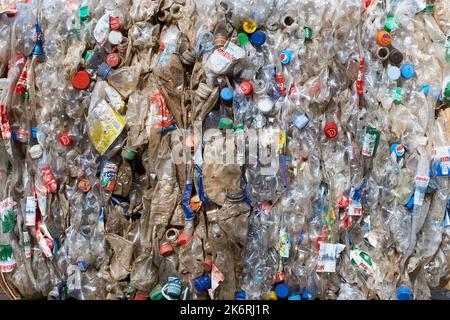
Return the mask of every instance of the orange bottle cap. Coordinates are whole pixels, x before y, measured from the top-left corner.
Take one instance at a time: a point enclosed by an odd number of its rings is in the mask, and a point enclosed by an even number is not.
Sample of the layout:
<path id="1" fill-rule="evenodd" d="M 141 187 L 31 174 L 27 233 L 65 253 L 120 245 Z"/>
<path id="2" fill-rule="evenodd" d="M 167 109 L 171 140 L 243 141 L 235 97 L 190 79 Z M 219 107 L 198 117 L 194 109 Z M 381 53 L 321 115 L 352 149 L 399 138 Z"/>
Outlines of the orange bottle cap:
<path id="1" fill-rule="evenodd" d="M 388 46 L 393 41 L 393 37 L 392 36 L 389 32 L 385 31 L 379 31 L 377 34 L 376 39 L 379 45 L 384 46 Z"/>

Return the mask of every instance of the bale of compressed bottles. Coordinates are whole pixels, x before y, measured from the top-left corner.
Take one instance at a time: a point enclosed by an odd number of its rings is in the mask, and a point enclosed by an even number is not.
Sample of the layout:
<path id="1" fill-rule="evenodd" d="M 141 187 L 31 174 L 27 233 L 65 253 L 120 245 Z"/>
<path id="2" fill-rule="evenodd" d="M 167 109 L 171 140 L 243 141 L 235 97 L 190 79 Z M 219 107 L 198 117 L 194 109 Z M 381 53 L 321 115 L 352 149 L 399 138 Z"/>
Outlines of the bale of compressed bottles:
<path id="1" fill-rule="evenodd" d="M 431 299 L 434 288 L 450 288 L 450 188 L 450 7 L 447 0 L 342 0 L 73 0 L 0 1 L 0 289 L 11 299 L 110 299 L 114 300 L 315 299 L 361 300 L 366 299 L 408 300 Z"/>

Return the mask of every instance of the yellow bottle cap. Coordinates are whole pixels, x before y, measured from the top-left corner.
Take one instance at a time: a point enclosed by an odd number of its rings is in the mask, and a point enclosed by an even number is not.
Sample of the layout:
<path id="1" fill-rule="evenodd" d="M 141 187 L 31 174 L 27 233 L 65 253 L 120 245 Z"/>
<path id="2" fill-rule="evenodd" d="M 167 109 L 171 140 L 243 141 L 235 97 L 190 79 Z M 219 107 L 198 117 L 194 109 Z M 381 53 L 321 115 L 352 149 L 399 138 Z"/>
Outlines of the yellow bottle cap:
<path id="1" fill-rule="evenodd" d="M 257 22 L 252 19 L 246 19 L 243 23 L 242 28 L 243 26 L 243 30 L 247 33 L 252 33 L 256 31 L 257 27 Z"/>
<path id="2" fill-rule="evenodd" d="M 269 299 L 272 300 L 277 300 L 277 295 L 275 291 L 273 290 L 271 290 L 269 295 Z"/>

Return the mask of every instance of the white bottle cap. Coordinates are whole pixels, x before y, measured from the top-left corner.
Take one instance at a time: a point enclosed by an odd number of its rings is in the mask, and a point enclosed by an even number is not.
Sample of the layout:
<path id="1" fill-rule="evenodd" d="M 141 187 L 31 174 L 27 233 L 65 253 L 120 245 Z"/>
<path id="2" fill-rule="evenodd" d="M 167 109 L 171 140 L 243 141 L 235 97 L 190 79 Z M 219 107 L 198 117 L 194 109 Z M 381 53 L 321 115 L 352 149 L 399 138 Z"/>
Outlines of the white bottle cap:
<path id="1" fill-rule="evenodd" d="M 399 79 L 401 75 L 400 69 L 398 67 L 394 66 L 389 66 L 387 70 L 387 74 L 390 80 L 391 80 L 395 81 Z"/>
<path id="2" fill-rule="evenodd" d="M 109 33 L 108 40 L 112 45 L 118 45 L 122 42 L 123 38 L 122 33 L 119 31 L 114 30 Z"/>
<path id="3" fill-rule="evenodd" d="M 43 153 L 42 147 L 38 144 L 36 144 L 30 148 L 28 152 L 29 152 L 31 158 L 33 159 L 37 159 L 41 157 Z"/>
<path id="4" fill-rule="evenodd" d="M 267 98 L 260 99 L 257 104 L 258 109 L 263 113 L 268 113 L 273 110 L 273 105 L 274 105 L 270 98 L 267 97 Z"/>

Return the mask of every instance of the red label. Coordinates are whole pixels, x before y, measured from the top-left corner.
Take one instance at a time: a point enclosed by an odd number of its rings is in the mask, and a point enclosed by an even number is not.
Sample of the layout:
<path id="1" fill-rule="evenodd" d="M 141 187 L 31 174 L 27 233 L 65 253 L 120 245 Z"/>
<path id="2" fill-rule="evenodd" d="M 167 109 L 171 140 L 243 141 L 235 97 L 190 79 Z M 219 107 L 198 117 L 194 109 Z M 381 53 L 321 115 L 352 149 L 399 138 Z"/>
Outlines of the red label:
<path id="1" fill-rule="evenodd" d="M 364 61 L 363 57 L 360 61 L 359 65 L 359 69 L 357 79 L 357 91 L 358 95 L 362 95 L 363 94 L 364 86 L 364 78 L 363 80 L 364 72 Z"/>
<path id="2" fill-rule="evenodd" d="M 46 166 L 41 168 L 41 177 L 43 181 L 44 185 L 48 191 L 48 192 L 52 193 L 56 191 L 57 189 L 57 184 L 53 174 L 50 168 L 51 167 Z"/>
<path id="3" fill-rule="evenodd" d="M 1 128 L 2 138 L 5 140 L 7 140 L 11 138 L 11 130 L 8 119 L 7 113 L 7 109 L 6 105 L 0 105 L 0 109 L 1 125 L 0 123 Z"/>
<path id="4" fill-rule="evenodd" d="M 120 28 L 120 19 L 117 17 L 110 17 L 110 29 L 113 30 L 119 30 Z"/>

